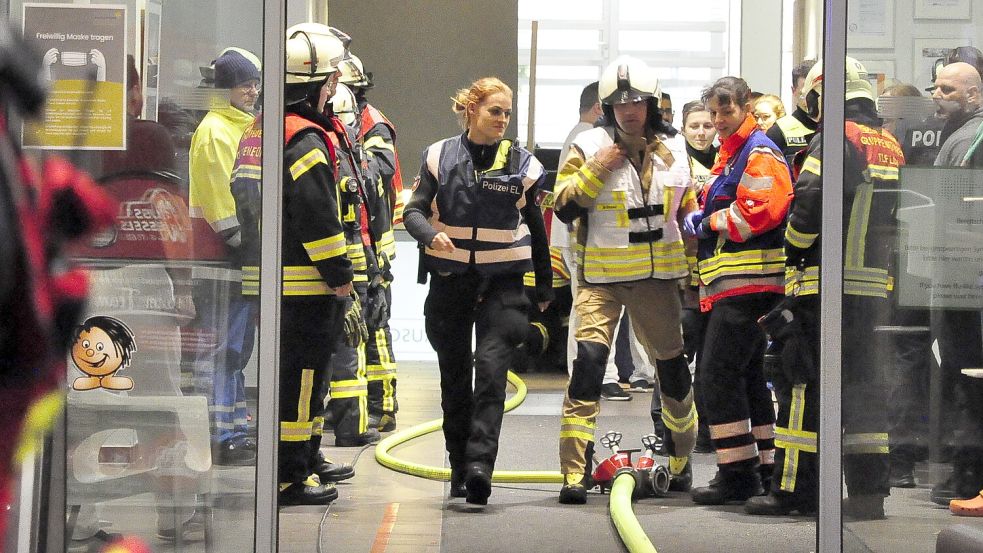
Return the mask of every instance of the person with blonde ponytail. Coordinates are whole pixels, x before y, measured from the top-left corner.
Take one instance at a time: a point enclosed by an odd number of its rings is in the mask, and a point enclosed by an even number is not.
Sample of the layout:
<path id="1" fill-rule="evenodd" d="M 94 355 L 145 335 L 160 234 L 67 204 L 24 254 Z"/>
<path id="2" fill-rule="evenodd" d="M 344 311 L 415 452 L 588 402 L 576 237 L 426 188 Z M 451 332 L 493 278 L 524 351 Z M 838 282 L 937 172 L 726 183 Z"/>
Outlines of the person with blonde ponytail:
<path id="1" fill-rule="evenodd" d="M 405 229 L 421 244 L 423 264 L 430 276 L 430 289 L 424 308 L 427 336 L 438 355 L 445 441 L 451 468 L 451 497 L 465 497 L 468 503 L 485 505 L 489 496 L 503 414 L 507 371 L 513 366 L 516 352 L 525 339 L 530 303 L 524 291 L 523 273 L 535 271 L 537 308 L 544 311 L 552 299 L 551 270 L 547 235 L 536 195 L 547 174 L 541 164 L 529 151 L 504 138 L 512 113 L 512 91 L 503 81 L 489 76 L 454 94 L 452 107 L 465 132 L 434 143 L 424 151 L 422 165 L 404 214 Z M 477 343 L 472 351 L 471 337 L 474 328 Z"/>

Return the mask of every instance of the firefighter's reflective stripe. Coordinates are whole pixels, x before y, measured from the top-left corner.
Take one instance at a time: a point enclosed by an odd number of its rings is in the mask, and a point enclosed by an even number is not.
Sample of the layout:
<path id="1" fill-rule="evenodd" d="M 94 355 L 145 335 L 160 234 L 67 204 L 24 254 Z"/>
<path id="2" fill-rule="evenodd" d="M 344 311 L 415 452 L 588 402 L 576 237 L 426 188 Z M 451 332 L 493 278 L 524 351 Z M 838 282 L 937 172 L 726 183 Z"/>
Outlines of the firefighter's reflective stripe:
<path id="1" fill-rule="evenodd" d="M 363 144 L 363 148 L 367 150 L 374 148 L 383 149 L 395 152 L 394 145 L 388 142 L 381 136 L 375 135 L 364 140 Z"/>
<path id="2" fill-rule="evenodd" d="M 312 423 L 312 436 L 323 436 L 324 417 L 318 416 L 313 418 Z"/>
<path id="3" fill-rule="evenodd" d="M 312 430 L 313 426 L 311 422 L 287 422 L 285 421 L 280 423 L 280 441 L 297 442 L 302 442 L 310 440 L 312 436 Z"/>
<path id="4" fill-rule="evenodd" d="M 368 391 L 366 381 L 361 379 L 333 381 L 331 383 L 330 398 L 346 398 L 366 396 Z"/>
<path id="5" fill-rule="evenodd" d="M 310 369 L 302 369 L 300 392 L 298 400 L 298 410 L 297 421 L 309 421 L 311 417 L 310 408 L 311 398 L 313 391 L 313 387 L 314 371 Z"/>
<path id="6" fill-rule="evenodd" d="M 312 261 L 319 261 L 335 257 L 346 255 L 346 243 L 344 233 L 339 234 L 314 241 L 302 243 Z"/>
<path id="7" fill-rule="evenodd" d="M 788 224 L 786 228 L 785 239 L 788 243 L 797 248 L 805 249 L 811 246 L 820 235 L 817 233 L 811 233 L 801 232 L 794 228 L 792 224 Z"/>
<path id="8" fill-rule="evenodd" d="M 751 424 L 750 419 L 745 419 L 734 422 L 712 425 L 709 426 L 710 433 L 712 439 L 720 439 L 747 434 L 751 433 Z"/>
<path id="9" fill-rule="evenodd" d="M 821 161 L 813 156 L 809 156 L 805 161 L 800 172 L 803 173 L 812 173 L 818 176 L 821 176 Z"/>
<path id="10" fill-rule="evenodd" d="M 324 154 L 320 149 L 314 149 L 299 159 L 289 168 L 292 178 L 296 180 L 309 170 L 318 164 L 322 163 L 330 167 Z"/>
<path id="11" fill-rule="evenodd" d="M 233 171 L 231 180 L 235 180 L 237 178 L 246 178 L 258 180 L 261 180 L 262 176 L 262 166 L 245 163 L 240 165 Z"/>
<path id="12" fill-rule="evenodd" d="M 592 171 L 589 165 L 585 163 L 573 177 L 575 178 L 576 186 L 588 196 L 595 199 L 599 194 L 604 185 L 597 175 Z"/>
<path id="13" fill-rule="evenodd" d="M 734 463 L 758 457 L 758 449 L 756 443 L 752 443 L 747 445 L 730 448 L 716 448 L 717 464 L 723 464 Z"/>
<path id="14" fill-rule="evenodd" d="M 818 266 L 811 266 L 801 270 L 795 267 L 786 267 L 785 292 L 785 296 L 792 296 L 813 295 L 819 293 L 820 272 Z"/>
<path id="15" fill-rule="evenodd" d="M 396 242 L 393 230 L 389 230 L 384 232 L 376 243 L 376 248 L 379 254 L 385 254 L 390 259 L 394 259 L 396 254 Z"/>
<path id="16" fill-rule="evenodd" d="M 242 294 L 252 296 L 259 294 L 260 284 L 260 270 L 258 266 L 242 266 L 241 281 Z"/>
<path id="17" fill-rule="evenodd" d="M 282 294 L 286 296 L 334 295 L 334 290 L 325 283 L 317 269 L 312 266 L 283 266 L 282 285 Z"/>
<path id="18" fill-rule="evenodd" d="M 576 250 L 582 254 L 585 279 L 591 282 L 602 282 L 612 280 L 622 280 L 643 277 L 670 278 L 673 274 L 677 277 L 685 275 L 688 270 L 684 245 L 681 241 L 668 243 L 661 242 L 630 244 L 626 247 L 614 249 L 589 246 L 585 247 L 578 245 Z"/>
<path id="19" fill-rule="evenodd" d="M 589 441 L 593 441 L 596 427 L 596 422 L 592 419 L 587 419 L 576 417 L 563 417 L 561 421 L 560 438 L 570 438 L 581 439 Z"/>
<path id="20" fill-rule="evenodd" d="M 397 372 L 397 366 L 391 357 L 387 336 L 384 328 L 380 328 L 375 330 L 372 338 L 375 342 L 375 347 L 379 360 L 379 364 L 366 365 L 366 372 L 367 380 L 372 381 L 383 381 L 391 378 L 395 376 Z"/>
<path id="21" fill-rule="evenodd" d="M 719 252 L 711 258 L 698 261 L 700 277 L 703 283 L 709 285 L 719 278 L 742 275 L 752 275 L 775 276 L 777 281 L 781 282 L 781 275 L 784 271 L 785 265 L 785 257 L 783 248 L 751 250 L 732 252 Z M 754 282 L 762 282 L 759 278 Z"/>
<path id="22" fill-rule="evenodd" d="M 668 409 L 663 409 L 662 414 L 662 419 L 666 427 L 671 431 L 679 434 L 683 434 L 687 432 L 697 424 L 698 418 L 695 403 L 691 403 L 690 411 L 684 417 L 675 417 L 670 413 Z"/>
<path id="23" fill-rule="evenodd" d="M 816 432 L 810 432 L 802 430 L 806 405 L 805 400 L 806 384 L 793 385 L 789 419 L 789 428 L 776 427 L 776 446 L 785 449 L 784 463 L 781 469 L 780 489 L 789 492 L 794 492 L 797 484 L 797 476 L 801 451 L 815 454 L 818 450 L 818 436 Z"/>
<path id="24" fill-rule="evenodd" d="M 888 433 L 863 433 L 849 434 L 844 434 L 843 441 L 843 454 L 889 454 Z"/>

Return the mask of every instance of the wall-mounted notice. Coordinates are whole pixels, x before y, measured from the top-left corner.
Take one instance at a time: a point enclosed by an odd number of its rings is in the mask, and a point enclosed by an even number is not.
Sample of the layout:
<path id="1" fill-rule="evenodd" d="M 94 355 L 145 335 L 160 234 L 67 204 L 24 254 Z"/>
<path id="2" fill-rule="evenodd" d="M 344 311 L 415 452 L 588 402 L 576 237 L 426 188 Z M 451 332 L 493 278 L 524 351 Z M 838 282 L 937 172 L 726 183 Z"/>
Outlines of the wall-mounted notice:
<path id="1" fill-rule="evenodd" d="M 983 309 L 983 170 L 955 168 L 923 168 L 903 167 L 901 174 L 898 218 L 903 231 L 900 235 L 897 291 L 900 305 L 957 309 Z"/>
<path id="2" fill-rule="evenodd" d="M 23 21 L 25 38 L 34 42 L 44 55 L 42 71 L 52 87 L 46 111 L 42 118 L 25 124 L 23 132 L 24 147 L 52 149 L 126 149 L 126 106 L 125 87 L 127 30 L 125 5 L 108 5 L 40 4 L 28 3 L 24 5 Z"/>

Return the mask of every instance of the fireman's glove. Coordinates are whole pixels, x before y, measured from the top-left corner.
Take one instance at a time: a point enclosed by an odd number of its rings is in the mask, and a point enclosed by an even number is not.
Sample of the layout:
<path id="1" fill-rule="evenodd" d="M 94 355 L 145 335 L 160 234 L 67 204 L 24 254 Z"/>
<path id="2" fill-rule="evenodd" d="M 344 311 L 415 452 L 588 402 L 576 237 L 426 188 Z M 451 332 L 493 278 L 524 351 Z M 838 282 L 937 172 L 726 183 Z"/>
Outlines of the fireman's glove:
<path id="1" fill-rule="evenodd" d="M 344 324 L 345 339 L 346 343 L 349 347 L 356 348 L 361 344 L 368 340 L 368 331 L 362 313 L 362 306 L 357 294 L 353 289 L 351 296 L 353 300 L 351 305 L 345 315 Z"/>
<path id="2" fill-rule="evenodd" d="M 367 294 L 364 316 L 365 322 L 369 328 L 378 328 L 383 325 L 388 318 L 389 312 L 389 307 L 385 293 L 385 287 L 381 284 L 369 287 Z"/>

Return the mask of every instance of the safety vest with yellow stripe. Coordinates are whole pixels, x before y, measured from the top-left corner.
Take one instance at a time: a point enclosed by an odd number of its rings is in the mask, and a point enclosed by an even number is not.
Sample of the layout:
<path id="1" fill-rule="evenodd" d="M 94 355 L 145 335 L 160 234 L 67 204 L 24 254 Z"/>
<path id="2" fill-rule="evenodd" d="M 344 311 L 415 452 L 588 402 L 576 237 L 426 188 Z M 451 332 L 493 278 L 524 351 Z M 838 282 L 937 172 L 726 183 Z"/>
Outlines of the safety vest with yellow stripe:
<path id="1" fill-rule="evenodd" d="M 545 179 L 545 169 L 531 153 L 505 139 L 499 143 L 494 161 L 489 169 L 479 173 L 475 171 L 463 134 L 432 144 L 424 153 L 426 176 L 437 183 L 430 223 L 437 232 L 443 232 L 454 241 L 455 249 L 451 252 L 438 251 L 426 246 L 424 260 L 426 268 L 435 272 L 464 273 L 474 268 L 479 274 L 490 275 L 521 273 L 532 270 L 532 243 L 529 229 L 522 214 L 526 201 L 526 193 Z"/>
<path id="2" fill-rule="evenodd" d="M 844 160 L 845 220 L 845 242 L 843 280 L 843 293 L 848 295 L 886 298 L 894 286 L 889 270 L 895 226 L 896 194 L 882 193 L 897 188 L 900 166 L 905 163 L 900 144 L 888 131 L 846 121 L 846 136 L 849 146 Z M 818 294 L 820 290 L 820 205 L 797 206 L 793 205 L 792 214 L 785 235 L 786 250 L 790 253 L 790 262 L 794 263 L 786 268 L 786 296 L 800 296 Z M 820 140 L 815 139 L 801 168 L 796 190 L 821 187 L 822 156 Z M 817 194 L 809 194 L 809 198 L 822 198 Z"/>
<path id="3" fill-rule="evenodd" d="M 676 217 L 676 213 L 690 182 L 684 143 L 681 135 L 671 139 L 665 139 L 644 163 L 651 166 L 651 180 L 649 186 L 644 188 L 640 175 L 633 165 L 627 162 L 610 174 L 597 194 L 595 202 L 587 211 L 587 231 L 585 243 L 576 246 L 585 281 L 589 283 L 609 283 L 635 281 L 643 279 L 677 279 L 687 275 L 688 269 L 684 248 Z M 588 160 L 600 149 L 614 143 L 607 129 L 600 127 L 579 134 L 573 142 Z"/>

